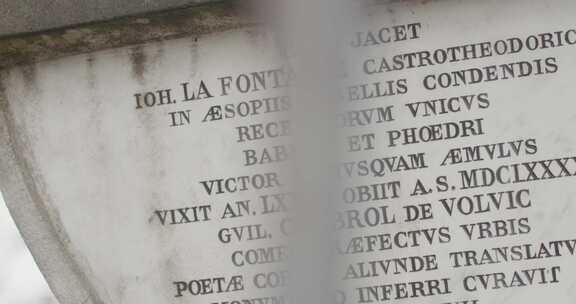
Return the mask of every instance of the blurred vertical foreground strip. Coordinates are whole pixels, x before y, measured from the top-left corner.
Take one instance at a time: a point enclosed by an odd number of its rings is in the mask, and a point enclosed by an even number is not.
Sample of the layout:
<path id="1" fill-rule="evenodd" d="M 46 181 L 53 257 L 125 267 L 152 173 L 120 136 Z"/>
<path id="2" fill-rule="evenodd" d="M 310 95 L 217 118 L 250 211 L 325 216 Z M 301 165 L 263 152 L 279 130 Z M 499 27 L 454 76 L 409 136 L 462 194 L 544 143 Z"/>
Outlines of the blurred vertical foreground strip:
<path id="1" fill-rule="evenodd" d="M 293 303 L 304 304 L 326 304 L 334 302 L 333 247 L 335 236 L 332 229 L 333 209 L 336 203 L 330 200 L 339 188 L 333 169 L 339 158 L 338 135 L 335 118 L 341 104 L 339 90 L 341 86 L 342 65 L 344 53 L 343 36 L 347 28 L 350 8 L 342 0 L 300 0 L 267 2 L 263 12 L 264 20 L 269 20 L 284 51 L 286 62 L 293 74 L 290 92 L 293 103 L 292 113 L 294 150 L 294 181 L 296 197 L 291 212 L 294 229 L 288 244 L 291 251 L 289 262 L 291 279 L 289 286 Z"/>

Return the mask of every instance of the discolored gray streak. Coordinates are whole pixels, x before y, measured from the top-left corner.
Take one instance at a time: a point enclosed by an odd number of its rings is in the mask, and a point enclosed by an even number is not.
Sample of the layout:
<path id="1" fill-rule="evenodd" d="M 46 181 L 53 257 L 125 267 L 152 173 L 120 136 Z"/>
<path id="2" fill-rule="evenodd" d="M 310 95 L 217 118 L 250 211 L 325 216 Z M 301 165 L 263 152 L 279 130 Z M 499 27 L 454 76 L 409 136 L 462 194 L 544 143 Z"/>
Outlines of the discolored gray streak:
<path id="1" fill-rule="evenodd" d="M 69 26 L 82 23 L 106 20 L 124 16 L 169 9 L 199 3 L 210 2 L 215 0 L 164 0 L 160 1 L 148 0 L 47 0 L 40 1 L 32 0 L 0 0 L 0 36 L 13 35 L 24 33 L 43 31 L 55 28 Z"/>
<path id="2" fill-rule="evenodd" d="M 0 37 L 0 70 L 15 65 L 30 64 L 36 62 L 105 49 L 109 49 L 189 36 L 197 37 L 201 35 L 244 27 L 255 24 L 240 1 L 225 0 L 157 12 L 152 12 L 99 22 L 84 24 L 26 35 Z"/>

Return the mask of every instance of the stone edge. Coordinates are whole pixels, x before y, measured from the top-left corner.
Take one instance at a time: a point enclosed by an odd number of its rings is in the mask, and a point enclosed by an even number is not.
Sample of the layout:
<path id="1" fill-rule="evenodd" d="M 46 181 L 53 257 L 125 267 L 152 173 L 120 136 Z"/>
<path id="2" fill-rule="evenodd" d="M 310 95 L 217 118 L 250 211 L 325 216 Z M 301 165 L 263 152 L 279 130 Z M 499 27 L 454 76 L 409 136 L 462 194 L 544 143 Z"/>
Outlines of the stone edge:
<path id="1" fill-rule="evenodd" d="M 78 54 L 151 42 L 178 38 L 188 36 L 196 36 L 239 28 L 253 26 L 258 24 L 247 8 L 250 2 L 242 2 L 238 0 L 226 0 L 217 2 L 211 2 L 173 9 L 119 18 L 107 21 L 103 21 L 50 30 L 42 32 L 0 37 L 0 70 L 19 65 L 24 65 Z"/>

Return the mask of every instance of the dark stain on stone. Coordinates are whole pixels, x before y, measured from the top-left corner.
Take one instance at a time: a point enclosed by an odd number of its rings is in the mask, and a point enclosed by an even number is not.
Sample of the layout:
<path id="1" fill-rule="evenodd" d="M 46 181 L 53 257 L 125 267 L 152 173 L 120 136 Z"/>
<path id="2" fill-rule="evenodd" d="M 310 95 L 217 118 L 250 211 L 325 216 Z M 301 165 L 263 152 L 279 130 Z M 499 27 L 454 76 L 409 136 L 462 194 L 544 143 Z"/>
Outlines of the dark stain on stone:
<path id="1" fill-rule="evenodd" d="M 154 64 L 158 64 L 156 63 L 161 62 L 164 57 L 165 52 L 165 48 L 164 41 L 159 41 L 156 45 L 157 48 L 155 53 L 151 60 L 153 63 Z"/>
<path id="2" fill-rule="evenodd" d="M 96 78 L 94 68 L 95 62 L 95 58 L 93 54 L 89 54 L 86 59 L 87 73 L 87 77 L 89 86 L 91 89 L 95 89 L 96 83 Z"/>
<path id="3" fill-rule="evenodd" d="M 41 32 L 0 38 L 0 68 L 42 61 L 77 54 L 128 46 L 132 46 L 149 42 L 193 36 L 198 36 L 211 33 L 258 25 L 262 23 L 248 15 L 242 10 L 243 4 L 237 0 L 225 0 L 193 5 L 157 12 L 119 18 L 108 21 L 84 24 Z"/>
<path id="4" fill-rule="evenodd" d="M 190 39 L 189 44 L 190 55 L 189 68 L 186 70 L 190 71 L 188 77 L 193 80 L 196 74 L 196 67 L 199 61 L 198 44 L 198 37 L 194 37 Z"/>
<path id="5" fill-rule="evenodd" d="M 262 46 L 263 41 L 265 37 L 266 33 L 264 28 L 250 28 L 246 30 L 247 35 L 251 45 L 259 46 L 260 49 Z"/>
<path id="6" fill-rule="evenodd" d="M 141 83 L 145 82 L 144 81 L 144 75 L 146 71 L 146 63 L 147 59 L 143 46 L 138 46 L 131 48 L 130 58 L 131 62 L 132 72 L 133 77 Z"/>
<path id="7" fill-rule="evenodd" d="M 153 223 L 156 216 L 157 216 L 154 212 L 157 210 L 152 210 L 152 212 L 147 222 L 149 223 L 147 224 L 151 224 Z"/>
<path id="8" fill-rule="evenodd" d="M 25 85 L 28 90 L 36 90 L 37 88 L 37 72 L 36 65 L 34 64 L 29 64 L 21 67 L 21 71 L 23 79 Z"/>

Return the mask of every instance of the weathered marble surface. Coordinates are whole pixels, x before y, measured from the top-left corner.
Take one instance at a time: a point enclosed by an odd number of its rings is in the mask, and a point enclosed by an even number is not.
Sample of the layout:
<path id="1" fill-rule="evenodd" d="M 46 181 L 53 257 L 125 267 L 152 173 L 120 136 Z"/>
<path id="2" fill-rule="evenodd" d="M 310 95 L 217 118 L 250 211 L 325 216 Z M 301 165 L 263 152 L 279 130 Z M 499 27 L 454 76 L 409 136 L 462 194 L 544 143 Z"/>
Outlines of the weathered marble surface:
<path id="1" fill-rule="evenodd" d="M 206 100 L 179 102 L 175 104 L 137 110 L 133 94 L 169 88 L 178 90 L 181 82 L 205 80 L 209 87 L 218 88 L 218 77 L 275 68 L 281 60 L 273 36 L 254 28 L 238 30 L 97 52 L 2 71 L 2 95 L 0 99 L 0 180 L 7 201 L 20 229 L 57 296 L 65 303 L 196 303 L 194 297 L 175 298 L 173 281 L 245 271 L 230 266 L 229 248 L 217 242 L 214 236 L 223 223 L 216 221 L 177 227 L 162 227 L 154 216 L 156 210 L 255 197 L 256 191 L 208 196 L 198 182 L 205 179 L 254 173 L 257 169 L 244 167 L 238 149 L 249 144 L 238 143 L 233 128 L 253 122 L 249 119 L 227 120 L 212 124 L 199 123 L 211 106 L 264 96 L 276 91 L 258 91 L 245 95 L 235 93 Z M 363 75 L 360 65 L 364 58 L 492 40 L 572 28 L 576 6 L 570 1 L 466 1 L 402 2 L 387 7 L 377 3 L 364 13 L 371 16 L 363 26 L 374 30 L 387 24 L 422 23 L 421 39 L 385 46 L 376 46 L 355 50 L 350 75 L 357 84 L 405 77 L 411 86 L 408 95 L 366 101 L 366 107 L 393 103 L 400 112 L 389 126 L 369 126 L 362 131 L 383 134 L 388 130 L 452 121 L 483 118 L 485 134 L 475 137 L 391 147 L 383 135 L 375 149 L 361 156 L 368 157 L 425 152 L 431 167 L 390 176 L 409 184 L 420 178 L 431 184 L 439 176 L 446 176 L 456 187 L 460 170 L 573 156 L 576 150 L 576 109 L 574 105 L 576 60 L 572 46 L 526 52 L 375 75 Z M 430 194 L 423 199 L 409 197 L 410 187 L 403 188 L 402 200 L 389 204 L 399 212 L 404 204 L 435 202 L 436 217 L 429 221 L 363 229 L 361 235 L 448 225 L 455 231 L 451 243 L 403 249 L 371 257 L 437 254 L 442 267 L 433 272 L 400 275 L 354 282 L 361 285 L 420 280 L 433 277 L 452 277 L 454 294 L 421 299 L 421 303 L 435 304 L 477 297 L 483 303 L 533 304 L 545 302 L 572 304 L 576 295 L 576 264 L 571 256 L 526 262 L 513 262 L 452 270 L 447 259 L 450 251 L 575 238 L 574 178 L 564 178 L 462 191 Z M 557 58 L 558 70 L 544 75 L 427 91 L 421 84 L 424 75 L 553 56 Z M 518 190 L 529 187 L 532 207 L 468 216 L 448 216 L 437 202 L 448 195 L 494 191 Z M 557 284 L 476 292 L 463 291 L 460 279 L 475 274 L 562 265 L 561 281 Z M 439 165 L 449 149 L 469 145 L 498 143 L 534 137 L 538 143 L 538 153 L 445 167 Z M 436 116 L 411 117 L 404 105 L 409 102 L 488 91 L 491 106 Z M 532 227 L 532 233 L 469 241 L 458 227 L 463 224 L 528 216 Z M 192 109 L 192 124 L 170 128 L 169 111 Z M 230 300 L 233 296 L 207 296 L 200 301 Z M 380 178 L 363 177 L 353 181 L 367 184 Z M 251 224 L 251 218 L 242 218 L 236 224 Z"/>
<path id="2" fill-rule="evenodd" d="M 238 154 L 231 151 L 234 120 L 216 124 L 199 125 L 211 104 L 201 101 L 180 102 L 171 110 L 192 107 L 194 126 L 171 128 L 167 108 L 136 109 L 134 94 L 164 88 L 173 88 L 177 99 L 181 100 L 180 83 L 189 81 L 196 85 L 201 78 L 214 88 L 217 77 L 272 68 L 279 62 L 272 38 L 259 30 L 247 29 L 194 38 L 187 38 L 72 57 L 4 71 L 2 78 L 2 117 L 0 130 L 2 162 L 2 187 L 7 201 L 39 265 L 62 303 L 159 303 L 173 298 L 173 280 L 194 274 L 208 277 L 221 270 L 230 257 L 219 255 L 220 246 L 215 240 L 216 223 L 199 228 L 193 225 L 183 229 L 161 226 L 153 213 L 155 209 L 167 209 L 206 203 L 212 201 L 202 193 L 198 181 L 208 176 L 233 175 L 242 168 Z M 219 103 L 231 103 L 239 96 L 219 97 Z"/>

